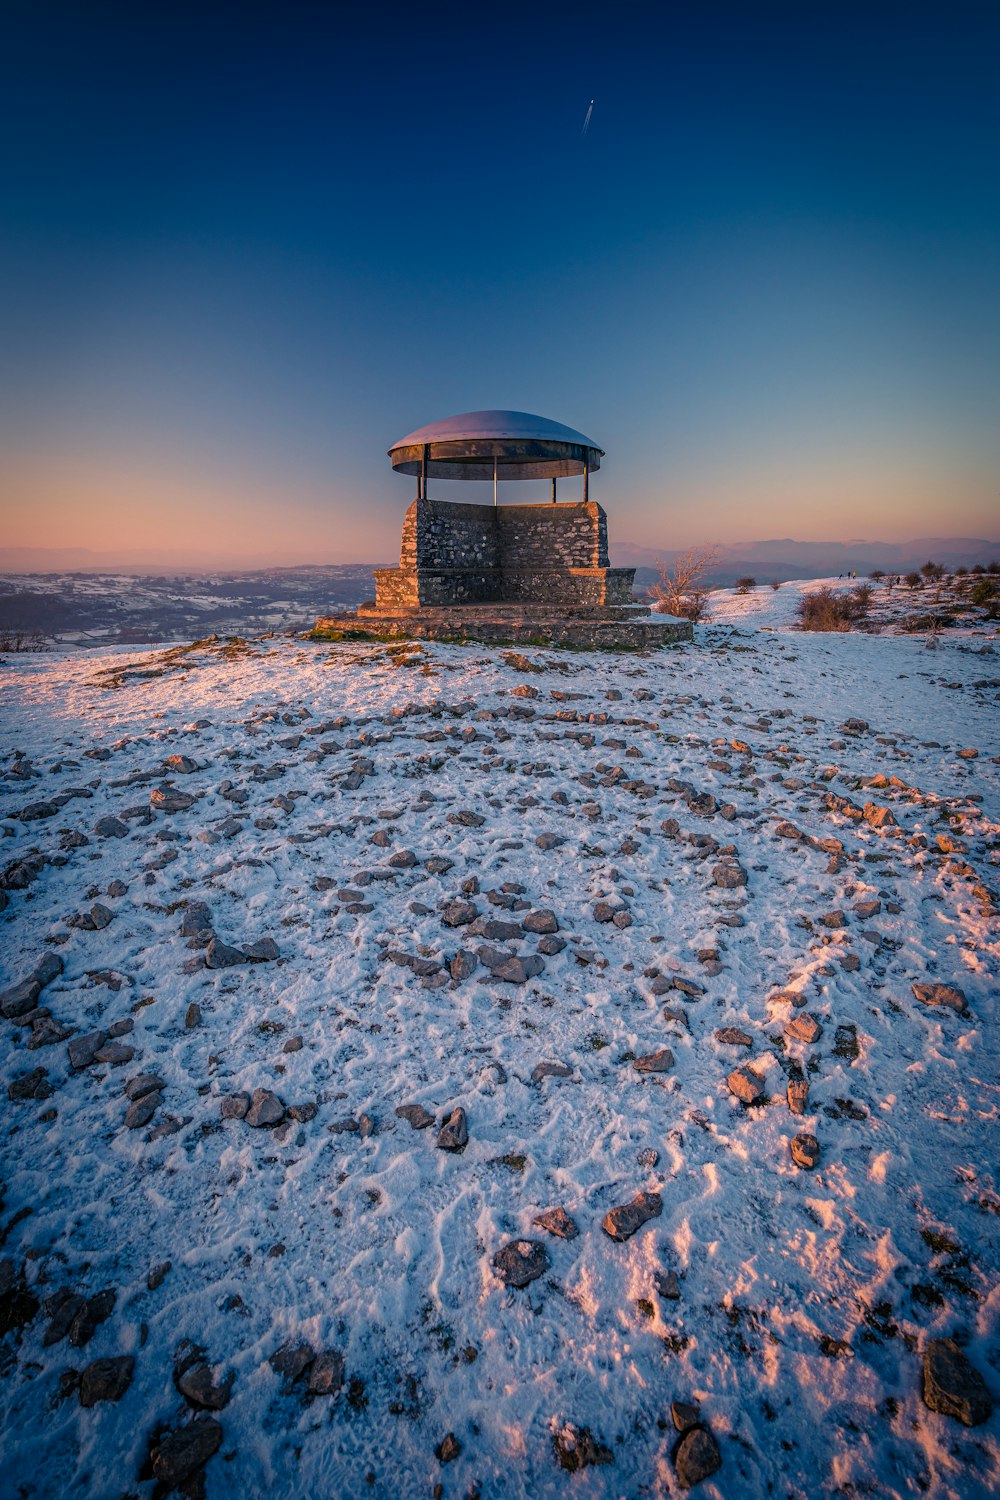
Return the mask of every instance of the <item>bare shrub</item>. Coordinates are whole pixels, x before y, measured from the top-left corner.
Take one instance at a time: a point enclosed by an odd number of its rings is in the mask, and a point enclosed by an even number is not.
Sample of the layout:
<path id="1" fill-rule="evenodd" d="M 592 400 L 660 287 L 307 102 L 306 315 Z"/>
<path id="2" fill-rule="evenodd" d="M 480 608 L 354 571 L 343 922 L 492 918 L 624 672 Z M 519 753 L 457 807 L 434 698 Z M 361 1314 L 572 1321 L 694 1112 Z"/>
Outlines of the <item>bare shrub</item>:
<path id="1" fill-rule="evenodd" d="M 1000 563 L 992 559 L 987 566 L 986 570 L 989 574 L 994 575 L 1000 574 Z"/>
<path id="2" fill-rule="evenodd" d="M 770 586 L 774 592 L 779 591 L 781 586 L 780 581 L 776 580 L 770 580 Z"/>
<path id="3" fill-rule="evenodd" d="M 836 592 L 828 587 L 801 596 L 797 609 L 800 629 L 811 631 L 844 632 L 849 631 L 863 619 L 866 609 L 855 597 L 856 592 Z"/>
<path id="4" fill-rule="evenodd" d="M 869 584 L 863 583 L 856 586 L 852 591 L 852 597 L 859 614 L 868 614 L 874 595 L 874 590 Z"/>
<path id="5" fill-rule="evenodd" d="M 922 586 L 923 581 L 919 572 L 913 571 L 905 575 L 904 580 L 911 590 Z"/>
<path id="6" fill-rule="evenodd" d="M 708 591 L 704 581 L 717 565 L 721 550 L 715 546 L 688 549 L 675 555 L 671 563 L 662 562 L 657 563 L 658 578 L 649 591 L 649 597 L 656 612 L 670 614 L 694 621 L 703 620 L 707 611 Z"/>
<path id="7" fill-rule="evenodd" d="M 744 595 L 757 588 L 756 578 L 747 576 L 736 580 L 735 588 L 737 594 Z"/>
<path id="8" fill-rule="evenodd" d="M 13 630 L 7 629 L 0 632 L 0 652 L 18 653 L 43 651 L 49 649 L 46 640 L 41 631 L 37 629 L 31 632 L 21 629 Z"/>
<path id="9" fill-rule="evenodd" d="M 875 569 L 870 572 L 870 577 L 872 580 L 879 581 L 883 579 L 886 575 L 884 571 L 880 569 Z"/>

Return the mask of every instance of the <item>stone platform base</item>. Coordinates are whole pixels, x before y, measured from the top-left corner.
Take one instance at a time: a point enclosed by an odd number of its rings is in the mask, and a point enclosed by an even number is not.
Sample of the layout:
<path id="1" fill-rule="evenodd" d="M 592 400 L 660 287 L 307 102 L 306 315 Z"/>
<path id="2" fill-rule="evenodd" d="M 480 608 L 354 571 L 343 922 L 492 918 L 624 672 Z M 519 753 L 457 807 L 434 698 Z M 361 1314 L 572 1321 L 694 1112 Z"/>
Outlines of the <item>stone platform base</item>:
<path id="1" fill-rule="evenodd" d="M 413 608 L 392 613 L 379 611 L 374 604 L 360 605 L 356 615 L 318 618 L 311 634 L 313 640 L 420 639 L 457 643 L 476 642 L 499 645 L 532 645 L 604 650 L 644 650 L 694 639 L 691 622 L 667 615 L 653 615 L 644 606 L 597 609 L 547 609 L 542 606 L 517 606 L 497 604 Z"/>

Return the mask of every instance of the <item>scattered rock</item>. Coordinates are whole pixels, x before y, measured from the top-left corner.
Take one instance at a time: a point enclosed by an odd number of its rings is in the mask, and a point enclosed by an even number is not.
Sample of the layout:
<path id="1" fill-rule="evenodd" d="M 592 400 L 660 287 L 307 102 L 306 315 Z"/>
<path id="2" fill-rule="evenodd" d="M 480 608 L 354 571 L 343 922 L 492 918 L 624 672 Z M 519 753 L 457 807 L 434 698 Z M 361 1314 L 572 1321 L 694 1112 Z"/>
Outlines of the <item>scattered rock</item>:
<path id="1" fill-rule="evenodd" d="M 549 1267 L 549 1257 L 544 1245 L 537 1240 L 518 1239 L 509 1242 L 494 1254 L 493 1261 L 494 1272 L 505 1285 L 521 1289 L 542 1275 Z"/>
<path id="2" fill-rule="evenodd" d="M 687 1431 L 679 1442 L 674 1458 L 674 1463 L 678 1483 L 683 1490 L 692 1488 L 717 1471 L 721 1466 L 721 1456 L 715 1439 L 707 1428 L 696 1426 Z"/>
<path id="3" fill-rule="evenodd" d="M 241 950 L 226 944 L 213 935 L 205 951 L 205 965 L 211 969 L 221 969 L 243 964 L 248 962 L 246 954 Z"/>
<path id="4" fill-rule="evenodd" d="M 715 1037 L 716 1041 L 725 1045 L 752 1047 L 753 1043 L 751 1035 L 735 1027 L 727 1027 L 715 1030 Z"/>
<path id="5" fill-rule="evenodd" d="M 422 1130 L 434 1123 L 434 1116 L 418 1103 L 411 1103 L 398 1106 L 394 1112 L 397 1116 L 407 1121 L 414 1130 Z"/>
<path id="6" fill-rule="evenodd" d="M 817 1166 L 820 1158 L 820 1147 L 816 1138 L 809 1133 L 801 1133 L 794 1136 L 790 1142 L 790 1151 L 795 1164 L 801 1168 L 811 1170 Z"/>
<path id="7" fill-rule="evenodd" d="M 967 1426 L 979 1426 L 991 1416 L 994 1404 L 984 1379 L 955 1341 L 948 1339 L 933 1339 L 928 1344 L 924 1355 L 922 1397 L 929 1409 L 954 1417 Z"/>
<path id="8" fill-rule="evenodd" d="M 660 1194 L 653 1192 L 641 1192 L 630 1202 L 611 1209 L 605 1216 L 602 1222 L 602 1228 L 606 1234 L 615 1241 L 622 1242 L 631 1237 L 643 1224 L 662 1213 L 662 1200 Z"/>
<path id="9" fill-rule="evenodd" d="M 435 1449 L 435 1455 L 442 1464 L 448 1463 L 456 1459 L 462 1451 L 462 1445 L 453 1433 L 449 1432 Z"/>
<path id="10" fill-rule="evenodd" d="M 764 1090 L 759 1080 L 752 1073 L 745 1069 L 734 1069 L 727 1077 L 727 1085 L 731 1093 L 743 1103 L 749 1105 L 757 1102 L 763 1098 Z"/>
<path id="11" fill-rule="evenodd" d="M 178 1487 L 203 1467 L 222 1444 L 223 1430 L 218 1421 L 210 1417 L 198 1417 L 189 1423 L 155 1437 L 150 1446 L 149 1457 L 153 1475 L 167 1490 Z"/>
<path id="12" fill-rule="evenodd" d="M 101 1401 L 118 1402 L 131 1385 L 135 1360 L 131 1355 L 96 1359 L 82 1370 L 79 1392 L 80 1405 L 88 1409 Z"/>
<path id="13" fill-rule="evenodd" d="M 456 1107 L 445 1122 L 440 1131 L 437 1140 L 437 1144 L 440 1149 L 457 1153 L 464 1150 L 468 1142 L 468 1133 L 466 1116 L 463 1107 Z"/>
<path id="14" fill-rule="evenodd" d="M 222 1119 L 244 1119 L 250 1107 L 250 1096 L 244 1092 L 238 1092 L 230 1095 L 223 1096 L 220 1102 L 220 1115 Z"/>
<path id="15" fill-rule="evenodd" d="M 533 1222 L 534 1226 L 545 1230 L 556 1237 L 568 1240 L 576 1237 L 579 1233 L 577 1225 L 570 1215 L 560 1206 L 546 1211 L 534 1217 Z"/>
<path id="16" fill-rule="evenodd" d="M 636 1070 L 642 1073 L 665 1073 L 674 1065 L 674 1057 L 672 1051 L 668 1048 L 664 1048 L 654 1053 L 637 1057 L 633 1061 L 633 1065 Z"/>
<path id="17" fill-rule="evenodd" d="M 969 1008 L 963 991 L 958 987 L 940 983 L 928 982 L 915 982 L 911 985 L 914 996 L 926 1005 L 950 1008 L 961 1014 L 965 1014 Z"/>
<path id="18" fill-rule="evenodd" d="M 272 1092 L 263 1088 L 259 1088 L 253 1091 L 249 1107 L 244 1117 L 247 1124 L 255 1128 L 273 1127 L 281 1123 L 285 1113 L 285 1107 L 281 1100 Z"/>
<path id="19" fill-rule="evenodd" d="M 123 821 L 112 815 L 104 815 L 95 822 L 93 830 L 96 835 L 102 838 L 122 838 L 128 834 L 128 827 Z"/>
<path id="20" fill-rule="evenodd" d="M 807 1080 L 803 1077 L 794 1077 L 789 1079 L 786 1094 L 789 1111 L 798 1115 L 804 1114 L 808 1108 L 809 1088 Z"/>
<path id="21" fill-rule="evenodd" d="M 344 1383 L 344 1359 L 339 1352 L 332 1350 L 324 1350 L 317 1354 L 309 1370 L 307 1385 L 307 1393 L 312 1396 L 326 1396 L 336 1394 Z"/>
<path id="22" fill-rule="evenodd" d="M 784 1029 L 786 1037 L 806 1043 L 814 1043 L 822 1037 L 822 1028 L 816 1020 L 809 1012 L 801 1011 L 787 1023 Z"/>

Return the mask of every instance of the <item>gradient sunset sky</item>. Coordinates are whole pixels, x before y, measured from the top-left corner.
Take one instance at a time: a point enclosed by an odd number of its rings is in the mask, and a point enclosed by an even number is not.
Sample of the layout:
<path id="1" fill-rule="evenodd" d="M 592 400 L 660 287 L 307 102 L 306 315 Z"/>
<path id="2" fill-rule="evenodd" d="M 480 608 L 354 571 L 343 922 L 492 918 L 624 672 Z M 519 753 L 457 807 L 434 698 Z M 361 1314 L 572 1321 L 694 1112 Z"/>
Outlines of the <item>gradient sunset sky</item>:
<path id="1" fill-rule="evenodd" d="M 4 545 L 188 551 L 231 564 L 391 560 L 414 482 L 391 473 L 384 450 L 407 431 L 454 412 L 496 406 L 535 411 L 583 430 L 608 451 L 591 493 L 609 508 L 613 538 L 655 547 L 785 536 L 807 539 L 997 536 L 1000 520 L 1000 8 L 990 3 L 513 5 L 110 4 L 7 0 L 0 11 L 4 150 L 0 162 L 0 486 Z M 477 487 L 431 482 L 432 496 L 471 499 Z M 525 484 L 506 498 L 537 498 Z"/>

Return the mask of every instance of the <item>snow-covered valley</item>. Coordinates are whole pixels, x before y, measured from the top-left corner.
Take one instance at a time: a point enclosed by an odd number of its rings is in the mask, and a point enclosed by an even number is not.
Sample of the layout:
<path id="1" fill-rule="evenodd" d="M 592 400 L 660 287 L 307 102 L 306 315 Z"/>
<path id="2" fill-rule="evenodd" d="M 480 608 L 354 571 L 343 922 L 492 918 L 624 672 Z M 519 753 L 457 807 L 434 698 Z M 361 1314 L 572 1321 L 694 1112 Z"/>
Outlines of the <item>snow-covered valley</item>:
<path id="1" fill-rule="evenodd" d="M 641 655 L 259 640 L 147 653 L 88 650 L 13 658 L 1 666 L 3 868 L 3 1376 L 0 1392 L 6 1493 L 19 1496 L 197 1494 L 640 1497 L 679 1494 L 690 1479 L 704 1497 L 985 1496 L 1000 1488 L 998 1416 L 969 1427 L 921 1398 L 931 1341 L 954 1339 L 995 1397 L 1000 1388 L 1000 1044 L 997 1033 L 1000 679 L 995 632 L 951 630 L 929 651 L 925 636 L 798 634 L 783 600 L 763 594 L 759 614 L 719 595 L 694 645 Z"/>

